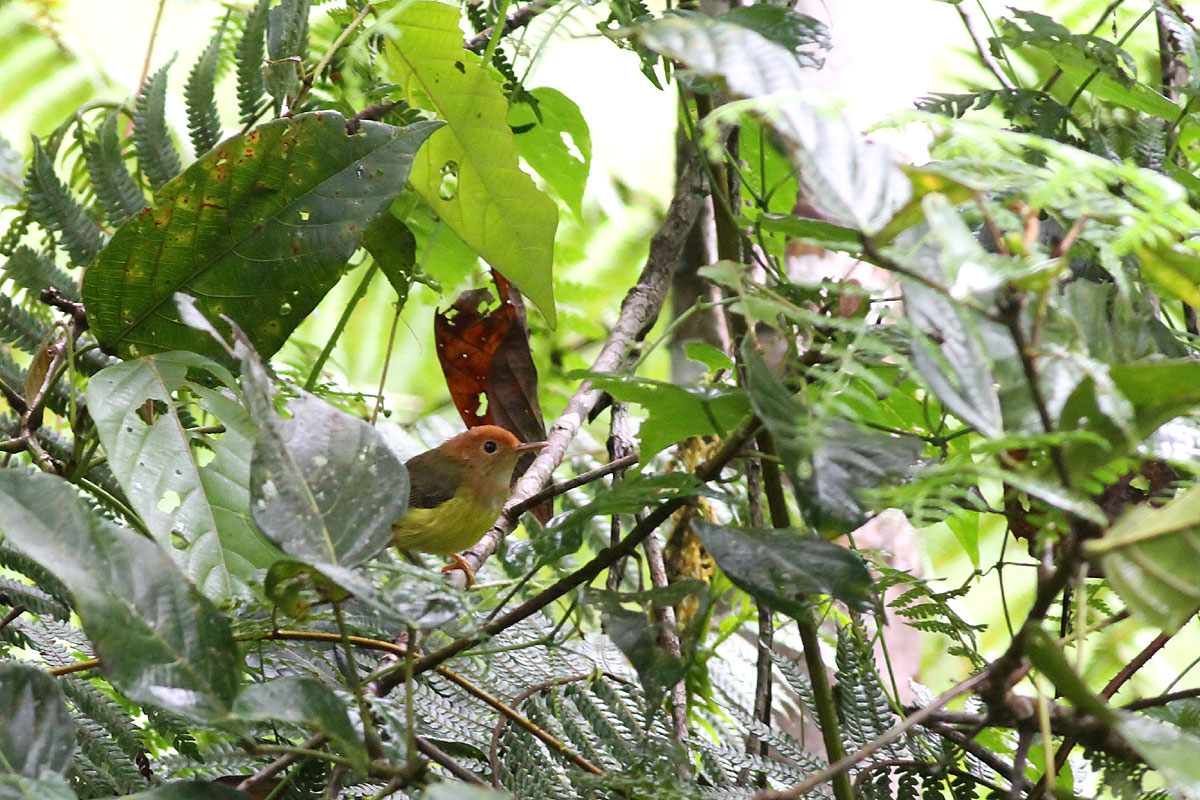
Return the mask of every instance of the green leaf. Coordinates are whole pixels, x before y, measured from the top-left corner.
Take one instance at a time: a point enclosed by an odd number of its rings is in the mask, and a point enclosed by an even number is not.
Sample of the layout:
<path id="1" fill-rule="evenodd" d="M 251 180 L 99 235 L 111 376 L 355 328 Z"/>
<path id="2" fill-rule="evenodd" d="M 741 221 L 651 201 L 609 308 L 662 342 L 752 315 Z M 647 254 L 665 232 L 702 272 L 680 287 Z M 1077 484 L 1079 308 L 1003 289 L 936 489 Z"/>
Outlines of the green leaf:
<path id="1" fill-rule="evenodd" d="M 1082 477 L 1114 459 L 1125 455 L 1165 423 L 1200 406 L 1200 363 L 1187 359 L 1159 359 L 1114 365 L 1109 368 L 1110 388 L 1101 389 L 1090 375 L 1081 381 L 1066 400 L 1060 415 L 1059 428 L 1064 431 L 1087 431 L 1100 437 L 1079 437 L 1065 443 L 1063 450 L 1069 471 Z M 1132 424 L 1118 425 L 1111 410 L 1114 394 L 1124 399 L 1132 410 Z"/>
<path id="2" fill-rule="evenodd" d="M 1088 553 L 1100 557 L 1110 584 L 1131 610 L 1142 619 L 1172 635 L 1200 609 L 1200 588 L 1194 579 L 1192 566 L 1200 555 L 1200 487 L 1192 487 L 1160 508 L 1145 504 L 1133 506 L 1118 519 L 1102 539 L 1087 544 Z"/>
<path id="3" fill-rule="evenodd" d="M 252 514 L 264 533 L 285 551 L 305 563 L 358 566 L 377 556 L 392 540 L 392 525 L 407 509 L 409 490 L 408 472 L 376 429 L 364 421 L 339 410 L 312 395 L 303 394 L 289 404 L 290 420 L 265 419 L 256 414 L 260 435 L 254 446 L 250 479 Z"/>
<path id="4" fill-rule="evenodd" d="M 33 158 L 25 180 L 31 212 L 45 230 L 60 232 L 62 244 L 75 266 L 87 266 L 101 249 L 102 239 L 99 228 L 90 218 L 82 206 L 55 172 L 52 161 L 43 149 L 39 140 L 33 137 Z"/>
<path id="5" fill-rule="evenodd" d="M 76 800 L 76 796 L 64 776 L 54 773 L 50 773 L 36 779 L 18 775 L 0 776 L 0 800 Z M 245 800 L 243 795 L 239 800 Z"/>
<path id="6" fill-rule="evenodd" d="M 686 15 L 655 20 L 635 27 L 636 39 L 649 49 L 677 60 L 703 78 L 723 81 L 731 94 L 754 101 L 748 105 L 753 113 L 785 139 L 808 199 L 827 213 L 833 222 L 871 234 L 883 227 L 911 195 L 911 182 L 899 168 L 892 150 L 884 145 L 867 142 L 839 117 L 827 115 L 801 99 L 810 90 L 810 79 L 787 48 L 742 25 L 698 15 Z"/>
<path id="7" fill-rule="evenodd" d="M 202 312 L 214 318 L 225 315 L 243 327 L 263 357 L 273 354 L 336 281 L 360 241 L 366 225 L 402 188 L 415 152 L 439 123 L 424 122 L 403 128 L 365 122 L 359 135 L 347 136 L 343 117 L 333 112 L 314 112 L 268 123 L 247 134 L 225 140 L 158 193 L 156 208 L 144 210 L 119 230 L 84 276 L 83 294 L 92 331 L 106 349 L 127 356 L 172 350 L 186 350 L 221 357 L 224 353 L 209 336 L 180 323 L 171 296 L 180 291 L 194 295 Z"/>
<path id="8" fill-rule="evenodd" d="M 264 69 L 266 87 L 278 106 L 295 98 L 301 86 L 302 60 L 308 51 L 308 18 L 312 0 L 282 0 L 267 11 L 266 36 L 268 59 Z"/>
<path id="9" fill-rule="evenodd" d="M 250 452 L 256 433 L 245 409 L 228 395 L 237 388 L 229 371 L 195 353 L 171 352 L 115 365 L 96 374 L 89 383 L 86 399 L 112 470 L 131 503 L 162 548 L 174 555 L 182 570 L 208 596 L 221 603 L 238 594 L 248 594 L 257 572 L 281 556 L 257 529 L 250 514 Z M 189 430 L 189 400 L 225 427 L 224 433 L 212 437 Z M 177 549 L 177 537 L 187 544 Z"/>
<path id="10" fill-rule="evenodd" d="M 123 529 L 89 511 L 72 486 L 58 476 L 0 469 L 0 505 L 6 512 L 0 519 L 0 534 L 10 544 L 56 575 L 70 590 L 85 633 L 94 645 L 106 675 L 131 700 L 155 705 L 203 720 L 225 715 L 237 692 L 243 665 L 225 617 L 183 577 L 163 550 L 152 542 Z"/>
<path id="11" fill-rule="evenodd" d="M 249 125 L 257 119 L 266 93 L 266 85 L 263 73 L 267 8 L 273 0 L 258 0 L 249 13 L 242 34 L 235 51 L 238 105 L 240 114 L 239 120 L 242 125 Z"/>
<path id="12" fill-rule="evenodd" d="M 166 119 L 166 102 L 167 74 L 174 60 L 173 58 L 146 80 L 141 89 L 134 112 L 133 136 L 139 167 L 146 176 L 152 188 L 157 190 L 180 173 L 181 166 L 178 152 L 175 147 Z"/>
<path id="13" fill-rule="evenodd" d="M 787 236 L 800 239 L 825 249 L 857 255 L 863 252 L 862 235 L 858 230 L 824 221 L 787 215 L 773 214 L 761 214 L 756 221 L 763 231 L 774 233 L 781 233 Z"/>
<path id="14" fill-rule="evenodd" d="M 406 299 L 416 263 L 416 240 L 410 228 L 398 219 L 389 211 L 385 211 L 373 220 L 365 232 L 362 246 L 368 251 L 399 297 Z"/>
<path id="15" fill-rule="evenodd" d="M 746 378 L 750 402 L 756 414 L 771 435 L 776 450 L 788 475 L 798 481 L 808 453 L 806 440 L 807 413 L 797 398 L 770 370 L 750 339 L 745 337 L 741 350 L 743 362 L 746 366 Z"/>
<path id="16" fill-rule="evenodd" d="M 1196 757 L 1200 750 L 1200 738 L 1183 731 L 1177 726 L 1155 720 L 1143 714 L 1120 712 L 1115 727 L 1124 739 L 1145 758 L 1147 763 L 1160 773 L 1172 793 L 1184 798 L 1200 798 L 1200 760 Z"/>
<path id="17" fill-rule="evenodd" d="M 4 138 L 0 136 L 0 208 L 13 205 L 19 202 L 23 195 L 22 179 L 23 169 L 23 160 L 19 152 Z"/>
<path id="18" fill-rule="evenodd" d="M 721 370 L 727 370 L 732 371 L 735 367 L 735 363 L 724 351 L 712 345 L 702 342 L 693 341 L 685 343 L 685 357 L 705 365 L 711 373 L 715 373 Z"/>
<path id="19" fill-rule="evenodd" d="M 480 65 L 478 57 L 463 49 L 460 10 L 455 6 L 420 0 L 399 4 L 391 19 L 393 34 L 386 46 L 387 79 L 403 87 L 404 98 L 413 106 L 433 110 L 447 123 L 446 128 L 432 136 L 412 167 L 411 184 L 448 227 L 536 304 L 552 329 L 556 323 L 552 280 L 553 246 L 558 217 L 557 206 L 520 168 L 517 147 L 507 122 L 508 104 L 495 77 Z"/>
<path id="20" fill-rule="evenodd" d="M 113 111 L 105 115 L 104 120 L 96 130 L 94 139 L 84 138 L 83 150 L 89 178 L 98 200 L 113 224 L 121 225 L 146 206 L 145 197 L 125 163 L 118 126 L 122 118 L 120 113 Z"/>
<path id="21" fill-rule="evenodd" d="M 466 613 L 468 608 L 464 593 L 446 582 L 440 573 L 405 563 L 391 563 L 381 560 L 373 565 L 369 573 L 328 563 L 320 564 L 313 568 L 326 578 L 349 593 L 384 620 L 419 630 L 427 630 L 442 626 Z"/>
<path id="22" fill-rule="evenodd" d="M 217 31 L 189 74 L 184 91 L 189 131 L 194 149 L 198 156 L 213 148 L 221 138 L 221 126 L 215 96 L 215 85 L 222 52 L 222 43 L 229 17 L 228 13 Z"/>
<path id="23" fill-rule="evenodd" d="M 1181 300 L 1196 308 L 1200 308 L 1200 253 L 1185 245 L 1166 244 L 1152 247 L 1145 246 L 1137 247 L 1136 251 L 1143 273 L 1160 292 Z"/>
<path id="24" fill-rule="evenodd" d="M 915 329 L 911 342 L 913 365 L 946 409 L 986 436 L 995 437 L 1003 433 L 1001 409 L 995 381 L 972 312 L 961 308 L 941 293 L 912 280 L 904 280 L 905 311 Z M 959 220 L 949 223 L 953 213 L 944 197 L 935 194 L 924 198 L 923 206 L 930 217 L 930 238 L 919 245 L 912 259 L 913 268 L 932 281 L 944 285 L 953 280 L 948 271 L 962 264 L 967 233 Z M 949 226 L 945 231 L 939 227 L 944 221 Z"/>
<path id="25" fill-rule="evenodd" d="M 878 487 L 889 479 L 903 479 L 917 462 L 924 448 L 923 441 L 914 437 L 897 436 L 858 427 L 843 419 L 835 418 L 811 429 L 811 471 L 808 477 L 796 484 L 797 496 L 803 500 L 801 507 L 807 521 L 827 539 L 831 533 L 846 533 L 867 522 L 867 514 L 859 495 L 861 491 Z"/>
<path id="26" fill-rule="evenodd" d="M 740 25 L 756 32 L 794 54 L 800 65 L 816 69 L 822 66 L 824 58 L 805 51 L 809 46 L 821 51 L 827 50 L 833 45 L 827 27 L 818 20 L 806 14 L 798 13 L 791 8 L 764 4 L 736 7 L 720 15 L 719 20 Z"/>
<path id="27" fill-rule="evenodd" d="M 663 381 L 633 377 L 604 374 L 576 373 L 577 377 L 585 377 L 591 381 L 593 387 L 608 392 L 619 400 L 637 403 L 646 408 L 649 418 L 643 422 L 638 432 L 641 463 L 646 464 L 655 454 L 689 437 L 709 435 L 722 436 L 740 423 L 751 410 L 745 392 L 734 389 L 724 389 L 713 386 L 681 386 Z"/>
<path id="28" fill-rule="evenodd" d="M 80 300 L 79 291 L 75 281 L 58 267 L 52 260 L 36 252 L 26 245 L 18 246 L 4 266 L 2 272 L 3 276 L 29 292 L 34 296 L 38 296 L 42 289 L 52 287 L 69 300 L 76 302 Z"/>
<path id="29" fill-rule="evenodd" d="M 707 550 L 734 584 L 770 607 L 795 617 L 808 612 L 811 594 L 831 595 L 857 611 L 869 608 L 870 575 L 860 557 L 851 551 L 829 542 L 814 538 L 795 528 L 777 529 L 731 528 L 697 520 L 694 525 Z"/>
<path id="30" fill-rule="evenodd" d="M 1131 55 L 1115 44 L 1093 34 L 1076 34 L 1046 15 L 1014 9 L 1013 13 L 1028 27 L 1024 28 L 1009 20 L 1000 20 L 1001 43 L 1013 49 L 1028 45 L 1044 50 L 1063 72 L 1065 78 L 1076 85 L 1087 83 L 1085 91 L 1099 99 L 1139 111 L 1172 122 L 1179 114 L 1179 106 L 1133 77 L 1135 66 Z"/>
<path id="31" fill-rule="evenodd" d="M 362 770 L 366 767 L 367 755 L 352 726 L 343 703 L 329 688 L 315 678 L 284 677 L 246 686 L 238 696 L 231 713 L 231 720 L 254 722 L 281 721 L 323 733 L 336 745 L 338 752 L 351 758 L 356 768 Z"/>
<path id="32" fill-rule="evenodd" d="M 534 102 L 515 102 L 509 110 L 508 125 L 513 131 L 519 154 L 578 217 L 582 217 L 582 201 L 591 163 L 592 147 L 589 127 L 578 106 L 568 97 L 556 89 L 544 87 L 531 90 L 527 94 Z"/>
<path id="33" fill-rule="evenodd" d="M 603 621 L 606 633 L 629 660 L 636 671 L 645 693 L 648 718 L 660 707 L 670 689 L 684 677 L 686 668 L 681 658 L 667 651 L 662 645 L 663 625 L 650 619 L 645 611 L 635 611 L 627 609 L 615 602 L 604 603 Z"/>
<path id="34" fill-rule="evenodd" d="M 12 773 L 35 779 L 45 773 L 64 773 L 70 768 L 75 747 L 75 725 L 60 687 L 54 677 L 30 664 L 10 662 L 0 664 L 0 773 Z"/>

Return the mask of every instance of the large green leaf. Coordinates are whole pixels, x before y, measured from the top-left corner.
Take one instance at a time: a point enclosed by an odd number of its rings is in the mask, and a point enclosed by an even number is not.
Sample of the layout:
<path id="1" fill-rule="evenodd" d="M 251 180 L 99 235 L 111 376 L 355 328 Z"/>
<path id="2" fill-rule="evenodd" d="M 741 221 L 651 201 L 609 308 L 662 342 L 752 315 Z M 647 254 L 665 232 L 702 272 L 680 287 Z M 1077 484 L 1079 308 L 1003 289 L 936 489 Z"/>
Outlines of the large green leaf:
<path id="1" fill-rule="evenodd" d="M 1138 616 L 1168 633 L 1174 633 L 1200 609 L 1200 587 L 1194 578 L 1194 566 L 1200 557 L 1200 487 L 1193 487 L 1162 507 L 1146 505 L 1135 506 L 1121 516 L 1102 539 L 1088 544 L 1089 553 L 1100 556 L 1111 586 Z"/>
<path id="2" fill-rule="evenodd" d="M 161 547 L 174 555 L 184 572 L 208 596 L 218 601 L 246 592 L 256 571 L 268 567 L 281 554 L 261 535 L 251 517 L 249 491 L 250 453 L 256 432 L 245 409 L 217 386 L 237 390 L 230 373 L 215 363 L 194 353 L 170 352 L 115 365 L 96 374 L 88 385 L 87 402 L 115 477 Z M 189 411 L 182 395 L 224 425 L 224 432 L 214 436 L 190 430 L 184 417 Z"/>
<path id="3" fill-rule="evenodd" d="M 254 446 L 250 478 L 253 516 L 265 534 L 285 551 L 308 564 L 358 566 L 377 556 L 392 540 L 391 526 L 407 509 L 409 489 L 408 472 L 373 426 L 305 393 L 289 404 L 290 419 L 257 419 L 260 435 Z"/>
<path id="4" fill-rule="evenodd" d="M 0 664 L 0 774 L 11 773 L 36 778 L 47 772 L 64 774 L 71 765 L 75 744 L 75 726 L 61 689 L 52 676 L 30 664 L 11 662 Z"/>
<path id="5" fill-rule="evenodd" d="M 0 470 L 0 536 L 60 579 L 70 591 L 83 627 L 112 683 L 131 699 L 203 719 L 225 716 L 238 690 L 242 664 L 226 618 L 176 569 L 169 555 L 150 540 L 127 531 L 89 511 L 72 486 L 57 476 L 12 469 Z"/>
<path id="6" fill-rule="evenodd" d="M 404 97 L 411 105 L 435 111 L 448 125 L 432 136 L 412 167 L 411 183 L 449 228 L 536 304 L 552 328 L 556 323 L 552 281 L 553 243 L 558 220 L 557 206 L 520 168 L 517 148 L 507 123 L 508 103 L 496 78 L 480 64 L 479 58 L 463 48 L 459 7 L 425 0 L 397 4 L 389 17 L 392 35 L 386 46 L 387 79 L 402 87 Z"/>
<path id="7" fill-rule="evenodd" d="M 648 48 L 676 60 L 703 78 L 723 81 L 731 94 L 752 100 L 753 112 L 785 139 L 808 198 L 836 222 L 870 234 L 880 230 L 911 195 L 911 183 L 897 165 L 893 152 L 884 145 L 867 142 L 840 117 L 826 114 L 801 99 L 811 85 L 793 51 L 740 24 L 693 14 L 662 18 L 636 27 L 637 40 Z"/>
<path id="8" fill-rule="evenodd" d="M 1120 712 L 1115 727 L 1126 740 L 1145 758 L 1146 762 L 1160 773 L 1172 795 L 1193 800 L 1200 798 L 1200 759 L 1196 758 L 1200 750 L 1200 738 L 1172 724 L 1156 720 L 1143 714 Z"/>
<path id="9" fill-rule="evenodd" d="M 868 607 L 871 578 L 861 558 L 845 548 L 810 536 L 798 529 L 740 529 L 716 525 L 705 521 L 696 521 L 695 527 L 705 547 L 731 581 L 740 588 L 775 609 L 793 616 L 807 613 L 809 596 L 816 594 L 829 595 L 858 610 Z"/>
<path id="10" fill-rule="evenodd" d="M 220 357 L 219 347 L 209 336 L 180 323 L 171 296 L 180 290 L 196 297 L 201 311 L 215 319 L 224 314 L 239 324 L 264 356 L 274 353 L 341 275 L 344 264 L 358 246 L 367 223 L 403 188 L 415 153 L 440 123 L 422 122 L 403 128 L 366 122 L 359 133 L 347 136 L 344 117 L 324 110 L 273 121 L 220 144 L 156 193 L 154 208 L 146 208 L 119 229 L 85 274 L 83 291 L 90 327 L 105 349 L 127 356 L 182 349 Z"/>

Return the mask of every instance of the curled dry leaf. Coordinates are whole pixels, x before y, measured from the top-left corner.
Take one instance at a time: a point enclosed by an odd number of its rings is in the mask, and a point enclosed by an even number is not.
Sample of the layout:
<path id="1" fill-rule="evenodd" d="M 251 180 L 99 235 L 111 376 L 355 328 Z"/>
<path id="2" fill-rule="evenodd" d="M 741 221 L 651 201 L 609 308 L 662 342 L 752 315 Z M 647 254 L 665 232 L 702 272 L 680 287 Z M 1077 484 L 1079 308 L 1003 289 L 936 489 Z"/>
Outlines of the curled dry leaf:
<path id="1" fill-rule="evenodd" d="M 538 376 L 531 355 L 524 303 L 519 293 L 501 274 L 493 272 L 497 293 L 485 288 L 464 291 L 448 310 L 436 314 L 434 324 L 436 350 L 452 398 L 467 427 L 494 424 L 511 431 L 523 442 L 545 440 L 546 432 L 537 394 Z M 535 516 L 545 524 L 553 510 L 549 502 L 534 509 Z M 520 477 L 536 455 L 530 452 L 519 461 L 513 476 Z"/>

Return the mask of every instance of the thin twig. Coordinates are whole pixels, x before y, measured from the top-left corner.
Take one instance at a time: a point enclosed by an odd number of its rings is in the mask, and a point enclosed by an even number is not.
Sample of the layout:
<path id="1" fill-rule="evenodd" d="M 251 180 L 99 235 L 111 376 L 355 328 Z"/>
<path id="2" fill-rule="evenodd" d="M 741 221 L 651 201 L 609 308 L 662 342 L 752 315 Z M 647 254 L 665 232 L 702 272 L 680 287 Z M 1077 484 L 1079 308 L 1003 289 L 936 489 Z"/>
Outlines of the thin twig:
<path id="1" fill-rule="evenodd" d="M 626 469 L 638 463 L 639 456 L 636 452 L 614 460 L 571 479 L 553 484 L 534 494 L 512 507 L 511 512 L 516 518 L 547 500 L 558 496 L 580 486 L 585 485 L 606 476 Z"/>
<path id="2" fill-rule="evenodd" d="M 1015 90 L 1015 85 L 1003 71 L 990 52 L 974 28 L 972 20 L 965 10 L 963 3 L 957 3 L 955 7 L 965 28 L 973 43 L 980 61 L 997 79 L 1006 90 Z"/>
<path id="3" fill-rule="evenodd" d="M 803 782 L 783 791 L 766 791 L 755 794 L 755 800 L 791 800 L 802 796 L 837 775 L 842 774 L 874 753 L 897 739 L 907 731 L 925 720 L 957 697 L 973 692 L 987 680 L 989 674 L 985 671 L 965 680 L 948 690 L 926 706 L 912 714 L 854 752 L 810 776 Z"/>
<path id="4" fill-rule="evenodd" d="M 682 658 L 681 644 L 676 626 L 675 610 L 667 604 L 660 607 L 656 605 L 653 611 L 656 617 L 660 630 L 660 644 L 667 653 L 677 658 Z M 664 561 L 662 547 L 657 534 L 652 534 L 645 539 L 643 544 L 652 585 L 656 589 L 666 588 L 669 583 Z M 675 740 L 682 743 L 688 734 L 687 722 L 687 692 L 685 680 L 681 678 L 671 690 L 672 727 Z"/>
<path id="5" fill-rule="evenodd" d="M 143 87 L 148 78 L 152 61 L 152 55 L 166 4 L 166 0 L 159 0 L 158 6 L 147 47 L 142 72 L 138 82 L 138 89 L 137 94 L 140 95 Z"/>
<path id="6" fill-rule="evenodd" d="M 0 620 L 0 632 L 26 611 L 26 607 L 22 605 L 18 604 L 13 606 L 9 612 Z"/>
<path id="7" fill-rule="evenodd" d="M 416 748 L 431 761 L 446 769 L 453 777 L 465 782 L 481 786 L 487 786 L 487 783 L 454 759 L 453 757 L 423 737 L 415 736 Z"/>
<path id="8" fill-rule="evenodd" d="M 520 7 L 510 16 L 506 17 L 500 35 L 502 37 L 522 27 L 526 26 L 541 13 L 552 7 L 555 2 L 538 0 Z M 476 35 L 464 41 L 465 49 L 478 54 L 486 50 L 493 37 L 495 26 L 489 26 Z"/>

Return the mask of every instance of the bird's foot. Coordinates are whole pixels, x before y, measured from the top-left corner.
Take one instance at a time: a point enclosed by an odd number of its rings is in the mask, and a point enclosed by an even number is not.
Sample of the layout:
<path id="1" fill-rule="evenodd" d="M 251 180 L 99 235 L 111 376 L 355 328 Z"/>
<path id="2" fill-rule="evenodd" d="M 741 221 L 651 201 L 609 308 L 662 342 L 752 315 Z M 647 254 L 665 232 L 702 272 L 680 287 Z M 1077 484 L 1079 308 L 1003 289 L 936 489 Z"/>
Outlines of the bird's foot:
<path id="1" fill-rule="evenodd" d="M 461 569 L 464 573 L 466 577 L 466 588 L 470 588 L 474 584 L 475 578 L 475 573 L 474 569 L 466 559 L 457 553 L 453 553 L 448 555 L 455 563 L 446 565 L 443 569 L 444 574 L 450 572 L 456 569 Z"/>

